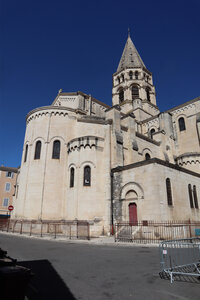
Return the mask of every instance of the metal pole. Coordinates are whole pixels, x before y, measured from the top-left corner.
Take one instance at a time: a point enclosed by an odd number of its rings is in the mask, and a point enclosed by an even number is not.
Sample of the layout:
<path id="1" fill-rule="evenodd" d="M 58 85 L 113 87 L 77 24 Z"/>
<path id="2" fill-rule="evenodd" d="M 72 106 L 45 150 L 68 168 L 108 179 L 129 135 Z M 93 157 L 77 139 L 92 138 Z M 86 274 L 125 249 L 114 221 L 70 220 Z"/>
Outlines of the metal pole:
<path id="1" fill-rule="evenodd" d="M 41 238 L 42 236 L 43 224 L 41 221 Z"/>
<path id="2" fill-rule="evenodd" d="M 13 225 L 13 234 L 14 232 L 14 231 L 17 221 L 15 221 L 15 223 Z"/>
<path id="3" fill-rule="evenodd" d="M 190 239 L 192 237 L 191 226 L 191 220 L 189 218 L 189 229 Z"/>
<path id="4" fill-rule="evenodd" d="M 90 229 L 89 231 L 90 227 L 89 229 L 89 223 L 87 223 L 87 228 L 88 236 L 88 240 L 90 240 Z"/>
<path id="5" fill-rule="evenodd" d="M 32 233 L 32 220 L 31 222 L 30 233 L 30 237 Z"/>
<path id="6" fill-rule="evenodd" d="M 21 223 L 20 234 L 22 234 L 22 230 L 23 222 L 22 220 Z"/>
<path id="7" fill-rule="evenodd" d="M 56 223 L 55 226 L 55 234 L 54 238 L 56 239 Z"/>
<path id="8" fill-rule="evenodd" d="M 10 215 L 9 218 L 7 228 L 7 232 L 9 232 L 10 220 Z"/>

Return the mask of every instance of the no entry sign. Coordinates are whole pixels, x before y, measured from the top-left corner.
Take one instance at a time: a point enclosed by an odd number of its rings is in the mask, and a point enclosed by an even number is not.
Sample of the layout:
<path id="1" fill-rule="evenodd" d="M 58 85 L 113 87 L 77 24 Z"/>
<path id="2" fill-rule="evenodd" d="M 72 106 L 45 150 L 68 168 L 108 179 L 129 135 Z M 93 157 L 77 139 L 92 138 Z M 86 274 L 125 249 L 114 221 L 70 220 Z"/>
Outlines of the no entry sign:
<path id="1" fill-rule="evenodd" d="M 15 208 L 11 205 L 9 205 L 8 208 L 9 211 L 11 211 Z"/>

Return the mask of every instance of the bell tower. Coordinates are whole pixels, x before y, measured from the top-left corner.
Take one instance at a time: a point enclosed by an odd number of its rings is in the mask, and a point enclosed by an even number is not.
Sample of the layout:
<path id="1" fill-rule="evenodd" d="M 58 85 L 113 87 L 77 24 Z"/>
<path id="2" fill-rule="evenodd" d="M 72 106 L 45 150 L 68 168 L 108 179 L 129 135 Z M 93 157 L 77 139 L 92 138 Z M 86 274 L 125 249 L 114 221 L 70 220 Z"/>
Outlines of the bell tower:
<path id="1" fill-rule="evenodd" d="M 128 38 L 123 51 L 117 70 L 113 75 L 112 102 L 113 106 L 118 104 L 121 108 L 121 112 L 126 114 L 132 112 L 133 112 L 138 120 L 142 120 L 157 114 L 159 111 L 156 105 L 155 89 L 152 78 L 152 74 L 146 67 L 139 54 L 132 41 L 129 32 Z"/>

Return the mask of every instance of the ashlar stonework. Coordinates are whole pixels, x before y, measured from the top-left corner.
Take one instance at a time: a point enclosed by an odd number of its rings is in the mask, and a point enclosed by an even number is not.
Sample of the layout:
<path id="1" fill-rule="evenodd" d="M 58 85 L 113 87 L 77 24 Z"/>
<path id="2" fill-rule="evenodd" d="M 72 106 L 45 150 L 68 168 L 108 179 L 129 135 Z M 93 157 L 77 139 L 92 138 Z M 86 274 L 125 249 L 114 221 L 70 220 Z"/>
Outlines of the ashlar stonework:
<path id="1" fill-rule="evenodd" d="M 157 107 L 155 89 L 153 82 L 152 74 L 145 66 L 129 35 L 116 73 L 113 74 L 112 107 L 82 92 L 66 93 L 60 90 L 52 105 L 38 108 L 30 112 L 27 116 L 27 122 L 20 172 L 17 178 L 18 192 L 15 197 L 14 202 L 15 209 L 13 215 L 14 219 L 39 220 L 86 220 L 90 222 L 92 234 L 97 236 L 103 232 L 109 234 L 113 222 L 127 222 L 141 220 L 167 221 L 172 220 L 186 220 L 197 221 L 200 217 L 199 205 L 200 187 L 200 97 L 161 113 Z"/>

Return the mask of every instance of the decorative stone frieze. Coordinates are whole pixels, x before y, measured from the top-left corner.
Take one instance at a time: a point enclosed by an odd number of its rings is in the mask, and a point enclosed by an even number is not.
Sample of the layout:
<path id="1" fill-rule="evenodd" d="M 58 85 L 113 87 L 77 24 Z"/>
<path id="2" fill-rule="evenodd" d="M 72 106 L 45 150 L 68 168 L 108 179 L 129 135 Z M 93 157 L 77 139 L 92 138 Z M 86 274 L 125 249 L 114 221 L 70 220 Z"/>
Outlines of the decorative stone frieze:
<path id="1" fill-rule="evenodd" d="M 105 140 L 103 138 L 95 136 L 86 136 L 82 137 L 76 138 L 67 143 L 67 152 L 69 153 L 76 150 L 76 151 L 80 151 L 82 147 L 83 148 L 89 147 L 90 149 L 93 147 L 97 150 L 99 150 L 103 148 L 102 146 L 103 144 L 101 143 Z"/>

